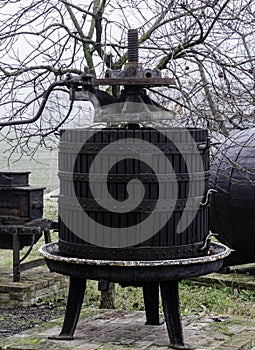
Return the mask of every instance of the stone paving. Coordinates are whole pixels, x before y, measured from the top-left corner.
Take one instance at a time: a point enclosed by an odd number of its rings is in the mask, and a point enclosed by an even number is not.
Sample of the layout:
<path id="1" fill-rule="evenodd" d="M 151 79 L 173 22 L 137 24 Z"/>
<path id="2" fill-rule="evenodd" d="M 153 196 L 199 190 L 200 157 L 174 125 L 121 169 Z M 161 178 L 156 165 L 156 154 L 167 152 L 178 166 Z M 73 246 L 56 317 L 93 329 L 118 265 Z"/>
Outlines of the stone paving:
<path id="1" fill-rule="evenodd" d="M 153 326 L 145 325 L 145 317 L 144 312 L 136 311 L 131 312 L 115 310 L 102 311 L 98 310 L 83 310 L 75 334 L 75 339 L 71 341 L 63 341 L 49 340 L 48 337 L 59 333 L 63 319 L 56 321 L 50 322 L 46 325 L 37 327 L 13 337 L 0 340 L 0 350 L 75 350 L 129 350 L 134 349 L 161 350 L 172 349 L 169 345 L 165 322 L 159 326 Z M 247 321 L 246 319 L 218 316 L 186 316 L 182 319 L 186 349 L 207 350 L 255 350 L 255 321 Z"/>
<path id="2" fill-rule="evenodd" d="M 145 325 L 145 316 L 144 312 L 112 310 L 84 309 L 81 314 L 75 334 L 75 339 L 72 341 L 63 341 L 49 340 L 48 336 L 59 334 L 63 322 L 63 318 L 41 325 L 30 330 L 9 338 L 0 338 L 0 350 L 120 350 L 129 350 L 134 349 L 141 350 L 145 349 L 150 350 L 161 350 L 172 349 L 169 345 L 169 341 L 165 324 L 158 326 L 151 326 Z M 255 350 L 255 320 L 249 320 L 238 317 L 219 315 L 201 316 L 189 315 L 182 318 L 186 349 L 205 350 Z M 235 272 L 227 275 L 213 274 L 199 278 L 200 283 L 217 283 L 226 285 L 243 287 L 254 290 L 254 274 L 250 275 L 250 271 L 241 275 Z M 30 283 L 32 290 L 36 290 L 35 286 L 39 279 L 41 284 L 43 282 L 42 273 L 36 273 L 37 278 L 36 283 Z M 3 284 L 9 290 L 11 281 L 7 281 Z M 0 300 L 5 291 L 3 286 L 0 295 Z M 15 288 L 21 288 L 21 285 L 17 284 Z M 46 287 L 49 293 L 49 283 Z M 15 292 L 19 293 L 22 291 L 18 289 Z M 29 287 L 23 285 L 25 289 Z"/>
<path id="3" fill-rule="evenodd" d="M 235 266 L 229 268 L 230 273 L 223 274 L 225 273 L 218 274 L 220 273 L 213 273 L 204 276 L 193 278 L 193 280 L 204 284 L 211 285 L 215 284 L 229 286 L 235 288 L 243 288 L 253 290 L 255 290 L 255 263 Z"/>

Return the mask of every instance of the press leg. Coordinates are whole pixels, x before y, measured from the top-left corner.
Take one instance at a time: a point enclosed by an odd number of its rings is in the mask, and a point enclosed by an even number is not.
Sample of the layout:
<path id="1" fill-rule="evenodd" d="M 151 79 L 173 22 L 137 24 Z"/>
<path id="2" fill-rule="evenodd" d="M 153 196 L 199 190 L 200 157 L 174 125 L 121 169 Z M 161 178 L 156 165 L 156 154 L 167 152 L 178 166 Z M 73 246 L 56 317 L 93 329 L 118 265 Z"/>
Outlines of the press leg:
<path id="1" fill-rule="evenodd" d="M 144 301 L 146 316 L 146 324 L 149 325 L 158 325 L 160 324 L 159 319 L 159 286 L 157 282 L 152 282 L 154 283 L 149 283 L 144 285 L 143 288 L 143 293 Z"/>
<path id="2" fill-rule="evenodd" d="M 182 327 L 181 323 L 180 314 L 179 298 L 178 291 L 178 281 L 165 281 L 160 283 L 161 295 L 162 299 L 163 309 L 166 323 L 171 346 L 176 349 L 185 349 L 184 346 Z"/>
<path id="3" fill-rule="evenodd" d="M 69 291 L 68 298 L 65 315 L 64 323 L 61 331 L 59 335 L 55 336 L 49 337 L 49 339 L 65 340 L 73 340 L 73 335 L 77 325 L 83 300 L 86 287 L 86 280 L 83 280 L 70 277 Z"/>
<path id="4" fill-rule="evenodd" d="M 44 231 L 44 236 L 45 244 L 50 243 L 51 243 L 51 237 L 50 230 L 44 230 L 43 233 Z"/>

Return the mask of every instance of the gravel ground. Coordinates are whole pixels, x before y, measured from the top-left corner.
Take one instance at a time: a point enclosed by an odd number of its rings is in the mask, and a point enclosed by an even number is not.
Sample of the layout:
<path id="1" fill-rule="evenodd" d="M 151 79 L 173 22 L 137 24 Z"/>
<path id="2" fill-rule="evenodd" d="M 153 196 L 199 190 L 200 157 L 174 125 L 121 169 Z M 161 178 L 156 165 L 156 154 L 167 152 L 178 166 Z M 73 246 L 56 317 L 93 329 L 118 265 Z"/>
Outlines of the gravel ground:
<path id="1" fill-rule="evenodd" d="M 63 307 L 59 306 L 43 305 L 35 305 L 27 308 L 7 309 L 0 308 L 0 337 L 9 337 L 15 334 L 29 329 L 44 322 L 46 322 L 64 315 L 64 311 Z"/>

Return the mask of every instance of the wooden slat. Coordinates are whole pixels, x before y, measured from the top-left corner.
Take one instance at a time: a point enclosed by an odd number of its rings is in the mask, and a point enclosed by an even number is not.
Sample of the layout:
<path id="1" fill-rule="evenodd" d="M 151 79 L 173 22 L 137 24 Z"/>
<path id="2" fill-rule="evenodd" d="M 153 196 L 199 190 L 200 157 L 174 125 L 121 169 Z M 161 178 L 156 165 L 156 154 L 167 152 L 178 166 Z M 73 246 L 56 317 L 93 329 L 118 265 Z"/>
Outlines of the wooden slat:
<path id="1" fill-rule="evenodd" d="M 38 259 L 24 263 L 20 264 L 19 267 L 20 272 L 28 270 L 45 264 L 45 259 L 43 258 L 39 258 L 41 259 Z"/>

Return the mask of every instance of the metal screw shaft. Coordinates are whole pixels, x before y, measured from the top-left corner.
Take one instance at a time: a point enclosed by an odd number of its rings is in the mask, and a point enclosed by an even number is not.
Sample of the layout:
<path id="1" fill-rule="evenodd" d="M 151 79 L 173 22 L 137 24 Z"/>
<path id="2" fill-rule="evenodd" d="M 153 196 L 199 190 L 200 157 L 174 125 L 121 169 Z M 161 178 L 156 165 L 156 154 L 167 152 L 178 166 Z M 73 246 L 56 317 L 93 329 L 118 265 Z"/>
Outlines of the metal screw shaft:
<path id="1" fill-rule="evenodd" d="M 129 29 L 128 32 L 128 62 L 131 63 L 138 63 L 138 30 L 136 29 Z"/>

